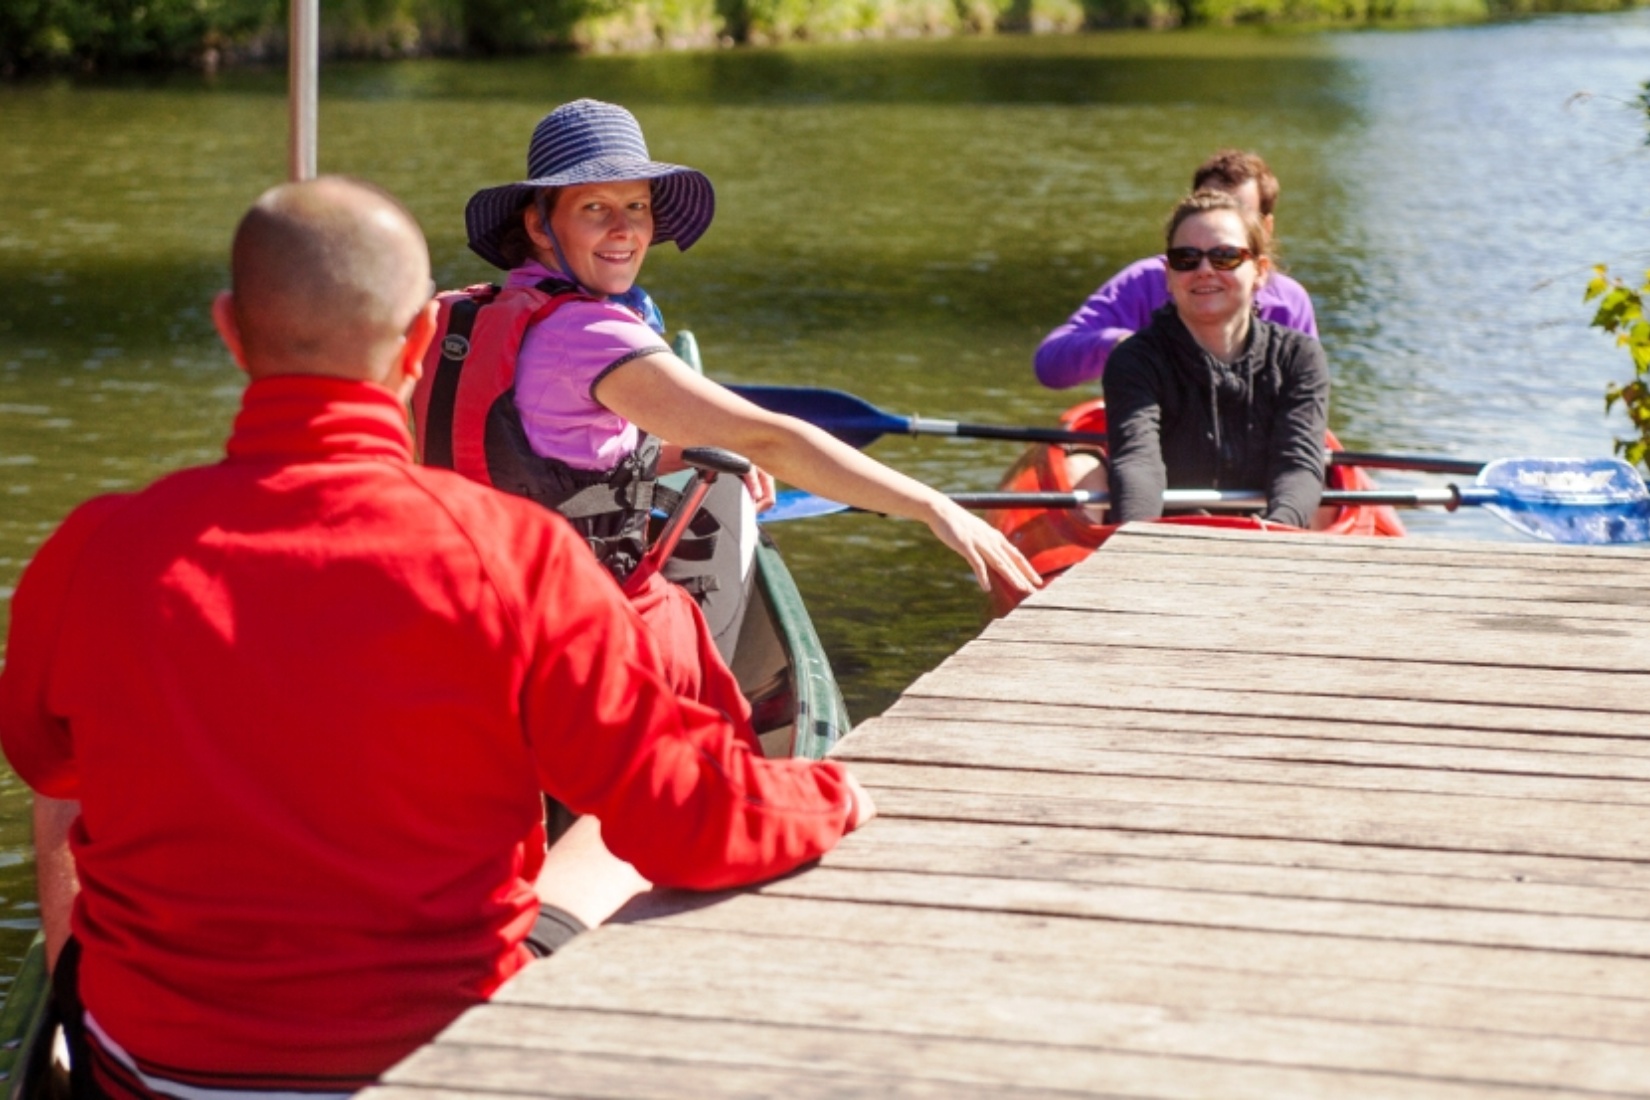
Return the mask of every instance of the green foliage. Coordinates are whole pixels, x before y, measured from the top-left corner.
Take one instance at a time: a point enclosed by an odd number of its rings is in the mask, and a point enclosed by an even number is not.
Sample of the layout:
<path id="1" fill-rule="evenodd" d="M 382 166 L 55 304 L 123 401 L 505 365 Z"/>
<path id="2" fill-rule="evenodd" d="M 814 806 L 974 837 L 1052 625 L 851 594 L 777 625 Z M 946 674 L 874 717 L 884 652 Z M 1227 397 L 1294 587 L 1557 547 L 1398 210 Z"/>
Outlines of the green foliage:
<path id="1" fill-rule="evenodd" d="M 584 5 L 565 3 L 561 0 L 465 0 L 462 6 L 463 39 L 469 48 L 484 53 L 520 52 L 567 43 Z"/>
<path id="2" fill-rule="evenodd" d="M 758 43 L 799 39 L 1004 30 L 1067 31 L 1085 27 L 1167 27 L 1184 25 L 1422 23 L 1473 21 L 1497 15 L 1537 11 L 1615 9 L 1648 0 L 323 0 L 321 48 L 329 55 L 386 56 L 442 52 L 523 52 L 550 48 L 625 49 L 707 44 L 721 40 Z M 284 53 L 288 0 L 0 0 L 0 75 L 47 69 L 121 69 L 204 65 Z"/>
<path id="3" fill-rule="evenodd" d="M 1620 403 L 1636 433 L 1636 438 L 1615 440 L 1615 451 L 1635 465 L 1650 469 L 1650 320 L 1646 313 L 1646 301 L 1650 299 L 1650 270 L 1646 270 L 1643 286 L 1634 287 L 1620 278 L 1610 277 L 1606 265 L 1597 265 L 1585 291 L 1584 302 L 1599 301 L 1590 324 L 1615 336 L 1617 345 L 1628 349 L 1634 368 L 1634 380 L 1624 384 L 1611 383 L 1606 389 L 1605 402 L 1607 412 Z M 1643 113 L 1646 125 L 1646 144 L 1650 146 L 1650 81 L 1644 81 L 1632 106 Z"/>
<path id="4" fill-rule="evenodd" d="M 801 38 L 837 38 L 864 35 L 947 32 L 961 29 L 980 5 L 969 0 L 721 0 L 718 6 L 728 36 L 738 41 L 762 43 Z M 988 10 L 993 0 L 983 0 Z M 986 18 L 995 19 L 995 9 Z"/>
<path id="5" fill-rule="evenodd" d="M 1188 10 L 1193 0 L 1082 0 L 1089 26 L 1097 28 L 1128 27 L 1167 27 L 1179 25 L 1188 21 Z"/>
<path id="6" fill-rule="evenodd" d="M 0 71 L 56 67 L 99 68 L 134 68 L 189 64 L 217 45 L 240 38 L 284 17 L 282 0 L 7 0 L 0 4 Z"/>
<path id="7" fill-rule="evenodd" d="M 322 0 L 320 6 L 322 47 L 329 53 L 363 56 L 405 56 L 419 53 L 455 51 L 463 47 L 467 1 L 463 0 Z M 283 0 L 278 7 L 285 19 L 286 5 Z"/>
<path id="8" fill-rule="evenodd" d="M 714 43 L 721 32 L 721 20 L 717 12 L 716 0 L 648 0 L 644 3 L 608 4 L 596 6 L 572 28 L 572 44 L 580 48 L 605 51 L 645 49 L 666 46 L 708 45 Z"/>
<path id="9" fill-rule="evenodd" d="M 1184 9 L 1184 23 L 1195 25 L 1227 25 L 1243 23 L 1287 24 L 1396 24 L 1407 25 L 1470 22 L 1499 16 L 1550 11 L 1590 11 L 1615 10 L 1633 6 L 1633 0 L 1179 0 Z"/>
<path id="10" fill-rule="evenodd" d="M 1587 287 L 1584 301 L 1599 300 L 1591 324 L 1615 335 L 1617 345 L 1627 348 L 1634 366 L 1635 378 L 1626 384 L 1610 384 L 1606 391 L 1606 410 L 1613 408 L 1619 403 L 1626 412 L 1637 435 L 1632 439 L 1616 439 L 1615 450 L 1629 462 L 1650 469 L 1650 320 L 1646 313 L 1646 303 L 1650 298 L 1650 270 L 1646 270 L 1643 286 L 1634 287 L 1620 279 L 1610 277 L 1604 265 L 1598 265 Z"/>

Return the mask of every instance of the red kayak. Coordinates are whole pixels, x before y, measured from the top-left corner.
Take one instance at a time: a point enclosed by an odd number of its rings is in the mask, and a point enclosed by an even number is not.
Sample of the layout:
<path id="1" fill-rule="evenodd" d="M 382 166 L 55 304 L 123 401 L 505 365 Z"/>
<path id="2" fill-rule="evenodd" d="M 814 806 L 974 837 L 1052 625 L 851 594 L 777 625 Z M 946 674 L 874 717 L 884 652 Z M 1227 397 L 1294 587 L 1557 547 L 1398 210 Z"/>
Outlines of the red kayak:
<path id="1" fill-rule="evenodd" d="M 1118 525 L 1095 522 L 1083 509 L 1027 508 L 990 511 L 985 517 L 1023 553 L 1046 582 L 1088 556 L 1118 529 Z M 1331 522 L 1310 532 L 1300 528 L 1261 521 L 1257 516 L 1193 515 L 1168 516 L 1153 522 L 1267 532 L 1400 537 L 1407 533 L 1394 508 L 1382 505 L 1337 506 Z M 1072 457 L 1081 450 L 1060 445 L 1034 445 L 1011 467 L 999 485 L 1004 492 L 1069 492 L 1075 489 Z M 1070 408 L 1061 418 L 1061 427 L 1073 431 L 1106 432 L 1106 416 L 1103 399 L 1094 399 Z M 1330 466 L 1326 486 L 1338 490 L 1368 490 L 1375 486 L 1363 469 L 1349 466 Z M 993 612 L 1002 615 L 1019 603 L 1019 596 L 994 585 L 992 593 Z M 1329 450 L 1342 449 L 1332 434 L 1326 432 L 1326 444 Z"/>

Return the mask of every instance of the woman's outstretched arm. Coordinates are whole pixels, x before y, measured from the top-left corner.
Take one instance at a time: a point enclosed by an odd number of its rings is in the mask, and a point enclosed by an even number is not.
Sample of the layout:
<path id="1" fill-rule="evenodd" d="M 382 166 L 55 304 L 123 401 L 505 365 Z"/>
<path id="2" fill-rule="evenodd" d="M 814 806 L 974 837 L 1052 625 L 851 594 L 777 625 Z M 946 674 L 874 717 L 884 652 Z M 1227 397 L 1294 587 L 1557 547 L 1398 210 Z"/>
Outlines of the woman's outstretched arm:
<path id="1" fill-rule="evenodd" d="M 1015 590 L 1027 594 L 1041 582 L 1027 560 L 998 532 L 933 489 L 878 462 L 804 421 L 763 410 L 697 373 L 672 354 L 660 352 L 635 359 L 611 371 L 595 384 L 594 395 L 604 406 L 653 435 L 682 446 L 717 446 L 742 454 L 787 483 L 864 510 L 918 520 L 967 561 L 982 589 L 989 589 L 989 575 L 994 572 Z"/>

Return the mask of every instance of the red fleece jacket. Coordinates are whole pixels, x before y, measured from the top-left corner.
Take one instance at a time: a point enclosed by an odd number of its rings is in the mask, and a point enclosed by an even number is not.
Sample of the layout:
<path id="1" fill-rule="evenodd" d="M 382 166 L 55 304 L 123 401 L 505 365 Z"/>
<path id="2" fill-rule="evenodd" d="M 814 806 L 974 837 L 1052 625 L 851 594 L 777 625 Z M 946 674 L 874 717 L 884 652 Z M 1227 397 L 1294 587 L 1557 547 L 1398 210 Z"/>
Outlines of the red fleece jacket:
<path id="1" fill-rule="evenodd" d="M 16 772 L 38 792 L 83 803 L 71 840 L 82 887 L 71 924 L 82 946 L 81 993 L 100 1026 L 144 1065 L 166 1074 L 235 1074 L 242 1087 L 356 1085 L 368 1081 L 492 991 L 530 958 L 521 943 L 537 912 L 532 883 L 543 861 L 540 791 L 601 820 L 611 849 L 659 884 L 710 889 L 778 875 L 827 851 L 842 835 L 850 808 L 839 764 L 760 760 L 738 742 L 722 717 L 668 691 L 650 638 L 614 584 L 564 522 L 538 506 L 413 463 L 403 409 L 384 389 L 317 377 L 280 377 L 250 386 L 224 462 L 171 475 L 138 494 L 98 498 L 76 510 L 33 560 L 15 593 L 7 664 L 0 678 L 0 743 Z"/>

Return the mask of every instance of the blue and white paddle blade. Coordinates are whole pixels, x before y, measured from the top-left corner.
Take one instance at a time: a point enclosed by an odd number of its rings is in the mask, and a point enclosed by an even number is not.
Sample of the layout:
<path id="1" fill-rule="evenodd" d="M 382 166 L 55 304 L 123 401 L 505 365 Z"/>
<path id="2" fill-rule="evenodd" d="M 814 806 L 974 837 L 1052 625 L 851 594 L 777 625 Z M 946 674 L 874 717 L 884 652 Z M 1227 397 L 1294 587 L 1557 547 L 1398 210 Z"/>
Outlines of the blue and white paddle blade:
<path id="1" fill-rule="evenodd" d="M 1634 468 L 1622 460 L 1610 458 L 1583 459 L 1511 458 L 1491 462 L 1479 474 L 1475 484 L 1496 493 L 1484 506 L 1514 528 L 1536 538 L 1558 543 L 1591 545 L 1650 542 L 1650 492 Z"/>
<path id="2" fill-rule="evenodd" d="M 759 524 L 768 524 L 815 517 L 851 511 L 849 506 L 796 489 L 786 489 L 777 493 L 775 506 L 757 516 Z"/>

